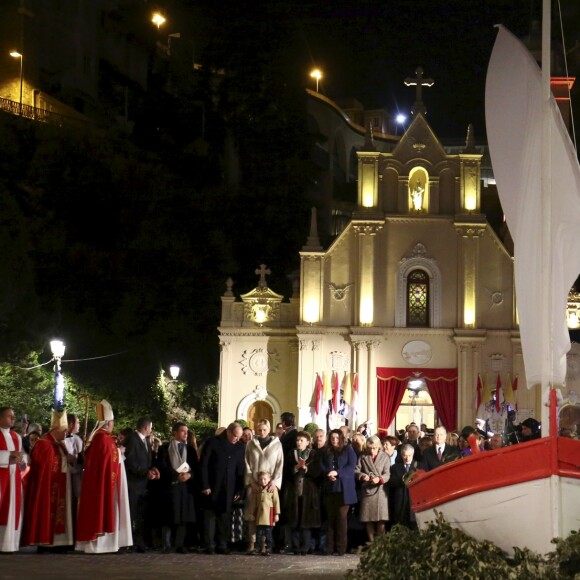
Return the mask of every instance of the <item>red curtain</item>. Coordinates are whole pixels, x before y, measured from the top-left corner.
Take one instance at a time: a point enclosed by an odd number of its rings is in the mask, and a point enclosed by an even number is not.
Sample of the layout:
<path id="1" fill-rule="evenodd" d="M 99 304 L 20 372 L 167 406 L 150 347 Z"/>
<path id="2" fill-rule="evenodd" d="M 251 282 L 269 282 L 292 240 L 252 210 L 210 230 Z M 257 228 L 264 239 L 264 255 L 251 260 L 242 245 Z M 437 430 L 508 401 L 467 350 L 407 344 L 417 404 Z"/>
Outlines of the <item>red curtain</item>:
<path id="1" fill-rule="evenodd" d="M 394 368 L 379 368 L 377 370 L 377 380 L 379 415 L 378 420 L 380 432 L 385 433 L 395 416 L 404 394 L 408 381 L 412 379 L 421 379 L 425 380 L 435 408 L 442 424 L 449 431 L 456 430 L 457 402 L 457 369 L 424 369 Z"/>
<path id="2" fill-rule="evenodd" d="M 389 426 L 395 417 L 398 408 L 403 397 L 408 380 L 392 377 L 385 380 L 378 377 L 378 404 L 379 408 L 378 427 L 379 433 L 385 434 Z"/>

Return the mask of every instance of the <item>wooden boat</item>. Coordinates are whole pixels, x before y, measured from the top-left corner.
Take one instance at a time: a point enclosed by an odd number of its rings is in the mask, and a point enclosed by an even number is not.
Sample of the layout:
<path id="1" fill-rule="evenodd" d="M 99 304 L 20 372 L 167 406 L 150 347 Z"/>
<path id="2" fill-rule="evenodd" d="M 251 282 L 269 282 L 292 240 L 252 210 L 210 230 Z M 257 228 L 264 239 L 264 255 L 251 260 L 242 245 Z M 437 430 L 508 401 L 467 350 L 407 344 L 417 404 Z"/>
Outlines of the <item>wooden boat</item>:
<path id="1" fill-rule="evenodd" d="M 442 513 L 447 522 L 479 540 L 489 540 L 512 556 L 515 546 L 545 554 L 555 549 L 551 541 L 555 537 L 567 537 L 572 531 L 580 529 L 580 440 L 550 436 L 491 451 L 486 451 L 453 461 L 429 472 L 420 472 L 408 483 L 414 512 L 420 529 L 436 517 L 435 511 Z"/>

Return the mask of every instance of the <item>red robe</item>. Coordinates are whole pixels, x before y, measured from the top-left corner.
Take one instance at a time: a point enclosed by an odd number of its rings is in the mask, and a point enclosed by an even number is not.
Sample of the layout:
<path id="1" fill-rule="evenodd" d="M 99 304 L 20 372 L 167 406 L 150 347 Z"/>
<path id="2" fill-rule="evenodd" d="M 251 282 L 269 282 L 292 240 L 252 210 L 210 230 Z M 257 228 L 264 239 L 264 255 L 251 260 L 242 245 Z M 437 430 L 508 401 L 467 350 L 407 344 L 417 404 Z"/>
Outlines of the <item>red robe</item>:
<path id="1" fill-rule="evenodd" d="M 38 441 L 31 456 L 31 467 L 27 477 L 24 524 L 21 541 L 21 546 L 34 545 L 55 545 L 55 535 L 62 535 L 69 532 L 70 544 L 72 544 L 72 531 L 66 527 L 70 522 L 70 508 L 68 504 L 67 491 L 68 480 L 67 473 L 62 471 L 62 463 L 63 455 L 57 442 L 49 432 Z"/>
<path id="2" fill-rule="evenodd" d="M 120 476 L 119 452 L 114 437 L 107 430 L 101 429 L 95 433 L 90 444 L 85 453 L 84 473 L 78 510 L 77 529 L 77 542 L 84 542 L 94 541 L 101 535 L 116 532 L 115 512 L 115 496 L 119 494 Z"/>
<path id="3" fill-rule="evenodd" d="M 12 484 L 11 473 L 10 467 L 0 469 L 0 526 L 4 526 L 8 525 L 8 517 L 10 506 L 10 488 Z M 15 514 L 14 529 L 18 530 L 20 523 L 20 518 L 22 494 L 22 486 L 19 467 L 15 466 L 17 471 L 15 494 Z M 14 449 L 18 451 L 22 449 L 20 440 L 18 436 L 14 431 L 10 430 L 10 436 L 14 445 Z M 5 438 L 0 433 L 0 450 L 7 451 L 8 449 Z"/>

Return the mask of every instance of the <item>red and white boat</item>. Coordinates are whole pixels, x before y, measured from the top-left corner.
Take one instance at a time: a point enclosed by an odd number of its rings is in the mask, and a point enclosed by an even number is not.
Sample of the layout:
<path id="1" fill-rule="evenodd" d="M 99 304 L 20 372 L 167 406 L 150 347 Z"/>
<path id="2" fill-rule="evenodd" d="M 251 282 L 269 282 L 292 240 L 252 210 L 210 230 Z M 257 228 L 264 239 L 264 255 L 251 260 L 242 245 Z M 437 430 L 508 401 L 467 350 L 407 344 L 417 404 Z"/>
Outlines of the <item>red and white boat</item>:
<path id="1" fill-rule="evenodd" d="M 477 539 L 490 541 L 512 555 L 515 547 L 526 548 L 544 554 L 554 550 L 551 540 L 556 537 L 564 538 L 580 527 L 580 440 L 557 437 L 557 396 L 551 385 L 562 385 L 566 376 L 566 356 L 570 343 L 565 321 L 567 295 L 580 271 L 580 247 L 577 234 L 580 221 L 580 167 L 577 156 L 549 88 L 550 2 L 544 0 L 542 30 L 542 76 L 527 49 L 504 28 L 500 28 L 490 63 L 486 85 L 486 118 L 491 157 L 501 202 L 514 240 L 515 279 L 521 341 L 528 388 L 541 388 L 543 403 L 549 403 L 549 420 L 546 412 L 547 406 L 542 405 L 542 423 L 547 437 L 463 458 L 429 472 L 419 472 L 409 483 L 412 505 L 419 527 L 423 527 L 440 512 L 449 523 Z"/>
<path id="2" fill-rule="evenodd" d="M 447 522 L 479 540 L 489 540 L 513 556 L 514 546 L 545 554 L 556 549 L 551 540 L 556 537 L 566 538 L 572 531 L 580 529 L 580 440 L 550 436 L 491 451 L 486 451 L 451 462 L 429 472 L 419 472 L 409 483 L 413 510 L 420 528 L 436 518 L 436 511 L 442 513 Z"/>

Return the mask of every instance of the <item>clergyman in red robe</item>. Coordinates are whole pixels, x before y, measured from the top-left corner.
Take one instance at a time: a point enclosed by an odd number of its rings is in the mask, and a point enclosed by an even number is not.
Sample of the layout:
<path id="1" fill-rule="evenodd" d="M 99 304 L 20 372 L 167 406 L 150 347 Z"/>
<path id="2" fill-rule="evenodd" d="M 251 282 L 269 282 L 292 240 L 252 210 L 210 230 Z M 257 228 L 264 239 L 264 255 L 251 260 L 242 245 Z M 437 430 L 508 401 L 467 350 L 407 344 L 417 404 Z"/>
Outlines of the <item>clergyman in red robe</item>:
<path id="1" fill-rule="evenodd" d="M 24 524 L 21 542 L 22 546 L 35 545 L 43 547 L 70 546 L 74 545 L 72 517 L 72 489 L 66 451 L 62 444 L 68 427 L 66 411 L 59 412 L 53 411 L 50 431 L 36 443 L 31 459 L 31 466 L 27 478 Z"/>
<path id="2" fill-rule="evenodd" d="M 114 416 L 110 404 L 103 399 L 97 406 L 98 423 L 90 437 L 85 455 L 84 472 L 78 509 L 76 549 L 89 553 L 98 553 L 117 552 L 120 548 L 133 545 L 129 507 L 127 482 L 122 455 L 112 434 L 114 423 Z"/>

